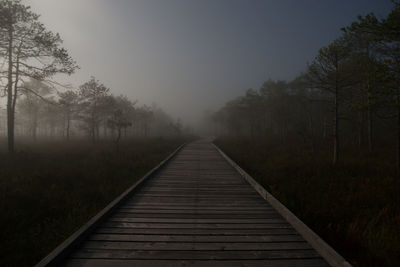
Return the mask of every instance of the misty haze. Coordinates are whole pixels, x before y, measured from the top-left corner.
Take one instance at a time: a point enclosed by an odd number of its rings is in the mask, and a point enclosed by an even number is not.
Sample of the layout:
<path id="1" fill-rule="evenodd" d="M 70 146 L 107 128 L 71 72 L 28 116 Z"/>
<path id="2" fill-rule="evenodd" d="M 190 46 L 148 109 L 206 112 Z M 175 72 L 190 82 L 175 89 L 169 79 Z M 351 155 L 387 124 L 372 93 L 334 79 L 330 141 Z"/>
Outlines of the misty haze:
<path id="1" fill-rule="evenodd" d="M 0 0 L 0 262 L 0 266 L 145 266 L 214 266 L 400 266 L 400 0 L 339 0 L 335 1 L 255 0 Z"/>

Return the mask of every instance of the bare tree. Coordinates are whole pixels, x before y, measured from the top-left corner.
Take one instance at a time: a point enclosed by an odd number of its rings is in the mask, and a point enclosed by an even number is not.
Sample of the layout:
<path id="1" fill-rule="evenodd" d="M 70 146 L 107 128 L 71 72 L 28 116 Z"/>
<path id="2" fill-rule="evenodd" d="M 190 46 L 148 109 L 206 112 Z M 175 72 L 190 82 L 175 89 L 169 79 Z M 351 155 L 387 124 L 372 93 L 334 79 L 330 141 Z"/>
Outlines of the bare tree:
<path id="1" fill-rule="evenodd" d="M 59 35 L 47 30 L 43 24 L 39 22 L 39 15 L 30 11 L 30 7 L 22 4 L 20 0 L 2 0 L 0 3 L 0 56 L 6 59 L 7 69 L 1 69 L 0 78 L 6 80 L 6 84 L 4 91 L 7 96 L 7 115 L 8 137 L 8 150 L 11 154 L 14 150 L 14 138 L 15 108 L 20 88 L 28 91 L 31 89 L 22 87 L 23 81 L 27 78 L 33 78 L 37 80 L 46 80 L 58 73 L 72 74 L 77 67 L 65 49 L 60 47 L 62 41 Z"/>

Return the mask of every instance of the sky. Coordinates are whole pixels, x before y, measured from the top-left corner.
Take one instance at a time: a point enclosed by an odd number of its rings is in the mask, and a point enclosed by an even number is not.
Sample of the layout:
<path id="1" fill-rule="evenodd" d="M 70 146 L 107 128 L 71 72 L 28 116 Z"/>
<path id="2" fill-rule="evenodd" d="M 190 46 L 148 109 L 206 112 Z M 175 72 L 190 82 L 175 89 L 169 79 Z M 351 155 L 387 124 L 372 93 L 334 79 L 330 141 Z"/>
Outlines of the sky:
<path id="1" fill-rule="evenodd" d="M 141 104 L 151 105 L 155 103 L 175 118 L 180 118 L 188 124 L 195 124 L 203 115 L 206 110 L 216 110 L 229 100 L 242 94 L 249 88 L 258 89 L 267 79 L 280 80 L 291 80 L 306 69 L 307 63 L 312 61 L 321 47 L 327 45 L 340 35 L 340 28 L 349 25 L 359 14 L 363 15 L 372 12 L 379 17 L 387 16 L 392 6 L 391 0 L 25 0 L 32 10 L 41 15 L 40 20 L 51 30 L 59 33 L 64 41 L 64 46 L 81 68 L 70 77 L 60 79 L 77 87 L 94 76 L 111 89 L 114 95 L 125 95 Z"/>

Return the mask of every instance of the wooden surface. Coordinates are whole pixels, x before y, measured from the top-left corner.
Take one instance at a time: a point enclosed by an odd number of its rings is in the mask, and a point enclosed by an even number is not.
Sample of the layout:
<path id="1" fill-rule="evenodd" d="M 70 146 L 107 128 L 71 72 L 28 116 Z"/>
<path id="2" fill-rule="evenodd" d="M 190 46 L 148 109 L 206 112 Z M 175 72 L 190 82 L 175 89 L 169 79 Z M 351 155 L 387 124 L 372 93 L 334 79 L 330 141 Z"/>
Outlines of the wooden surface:
<path id="1" fill-rule="evenodd" d="M 100 224 L 81 246 L 69 256 L 64 265 L 73 266 L 192 266 L 328 266 L 321 257 L 276 210 L 269 205 L 218 152 L 208 141 L 198 141 L 185 146 L 163 169 L 150 179 L 129 199 L 110 216 L 107 220 Z"/>

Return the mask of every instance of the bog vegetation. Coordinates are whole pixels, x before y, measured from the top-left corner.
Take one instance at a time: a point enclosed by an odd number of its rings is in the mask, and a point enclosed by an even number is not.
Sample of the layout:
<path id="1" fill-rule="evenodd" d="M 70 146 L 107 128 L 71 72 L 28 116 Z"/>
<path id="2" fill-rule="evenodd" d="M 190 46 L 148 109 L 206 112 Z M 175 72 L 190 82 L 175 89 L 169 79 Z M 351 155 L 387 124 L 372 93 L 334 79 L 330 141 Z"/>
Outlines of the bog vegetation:
<path id="1" fill-rule="evenodd" d="M 369 266 L 399 266 L 400 234 L 400 181 L 400 4 L 395 3 L 388 17 L 378 18 L 372 14 L 360 16 L 350 25 L 342 29 L 342 35 L 327 46 L 322 48 L 304 72 L 292 81 L 281 81 L 267 80 L 258 90 L 250 89 L 244 95 L 230 101 L 221 109 L 208 115 L 208 122 L 215 135 L 221 136 L 218 142 L 230 155 L 245 167 L 302 219 L 324 237 L 356 265 Z"/>
<path id="2" fill-rule="evenodd" d="M 121 140 L 121 147 L 116 151 L 114 143 L 102 141 L 95 144 L 82 140 L 73 140 L 69 142 L 62 142 L 58 140 L 40 140 L 33 144 L 30 140 L 21 140 L 19 146 L 22 151 L 17 152 L 11 157 L 6 153 L 0 153 L 0 228 L 0 248 L 2 252 L 0 259 L 0 266 L 32 266 L 37 263 L 131 185 L 164 159 L 186 140 L 178 138 L 139 138 L 127 140 Z M 0 141 L 1 148 L 6 144 Z"/>

